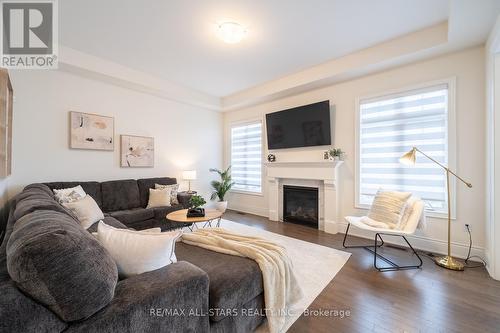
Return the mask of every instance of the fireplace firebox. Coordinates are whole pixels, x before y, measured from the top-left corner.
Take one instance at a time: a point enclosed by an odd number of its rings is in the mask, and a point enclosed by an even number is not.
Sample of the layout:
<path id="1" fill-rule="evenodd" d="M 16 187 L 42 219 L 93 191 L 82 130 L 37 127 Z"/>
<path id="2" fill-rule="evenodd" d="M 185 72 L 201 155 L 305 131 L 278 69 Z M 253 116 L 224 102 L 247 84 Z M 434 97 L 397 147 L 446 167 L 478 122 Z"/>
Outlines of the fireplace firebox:
<path id="1" fill-rule="evenodd" d="M 283 221 L 293 223 L 300 224 L 318 229 L 319 217 L 319 205 L 318 188 L 312 187 L 295 186 L 283 185 Z"/>

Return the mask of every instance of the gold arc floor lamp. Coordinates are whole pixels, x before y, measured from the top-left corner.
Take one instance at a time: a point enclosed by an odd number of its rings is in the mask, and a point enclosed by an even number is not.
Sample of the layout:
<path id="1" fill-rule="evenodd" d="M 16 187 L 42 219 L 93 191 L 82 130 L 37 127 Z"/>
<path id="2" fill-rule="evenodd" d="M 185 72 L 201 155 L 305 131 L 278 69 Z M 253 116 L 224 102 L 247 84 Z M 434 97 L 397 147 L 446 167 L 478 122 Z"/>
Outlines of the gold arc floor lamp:
<path id="1" fill-rule="evenodd" d="M 460 270 L 464 270 L 464 265 L 455 259 L 451 255 L 451 214 L 450 191 L 450 174 L 454 176 L 470 188 L 472 188 L 472 184 L 466 181 L 448 168 L 423 152 L 414 146 L 410 151 L 406 153 L 401 157 L 399 161 L 403 164 L 410 165 L 415 165 L 416 161 L 416 153 L 419 152 L 420 153 L 441 167 L 446 171 L 447 185 L 447 194 L 448 202 L 447 200 L 448 212 L 448 247 L 446 256 L 438 257 L 435 258 L 435 263 L 440 266 L 448 269 L 462 271 Z"/>

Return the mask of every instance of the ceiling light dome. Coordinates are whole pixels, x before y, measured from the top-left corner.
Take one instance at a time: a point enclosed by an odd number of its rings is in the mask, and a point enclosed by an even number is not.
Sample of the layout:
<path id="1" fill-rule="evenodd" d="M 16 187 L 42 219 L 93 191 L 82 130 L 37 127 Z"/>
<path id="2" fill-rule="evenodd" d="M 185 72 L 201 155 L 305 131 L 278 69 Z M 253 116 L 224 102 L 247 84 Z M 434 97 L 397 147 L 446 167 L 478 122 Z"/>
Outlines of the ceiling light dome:
<path id="1" fill-rule="evenodd" d="M 232 44 L 238 43 L 247 35 L 247 30 L 241 25 L 235 22 L 226 21 L 218 24 L 217 29 L 217 36 L 223 41 L 227 43 Z"/>

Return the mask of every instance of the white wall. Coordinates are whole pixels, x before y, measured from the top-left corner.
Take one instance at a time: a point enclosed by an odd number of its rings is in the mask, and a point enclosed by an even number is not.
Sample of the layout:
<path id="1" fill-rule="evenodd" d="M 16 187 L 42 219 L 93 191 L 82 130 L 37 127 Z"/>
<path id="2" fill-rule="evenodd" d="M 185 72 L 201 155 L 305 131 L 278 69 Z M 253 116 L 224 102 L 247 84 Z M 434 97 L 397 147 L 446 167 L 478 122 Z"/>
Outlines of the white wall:
<path id="1" fill-rule="evenodd" d="M 210 175 L 208 171 L 209 167 L 220 167 L 222 160 L 222 117 L 219 113 L 183 104 L 60 71 L 10 71 L 15 97 L 13 123 L 13 174 L 8 180 L 8 193 L 10 197 L 22 189 L 25 185 L 35 182 L 81 180 L 95 180 L 100 181 L 117 179 L 165 176 L 176 177 L 185 189 L 186 184 L 180 180 L 182 170 L 194 169 L 198 171 L 198 180 L 194 182 L 192 187 L 202 193 L 208 200 Z M 115 120 L 115 151 L 72 150 L 68 148 L 69 137 L 69 110 L 113 116 Z M 155 168 L 119 168 L 119 139 L 120 133 L 155 137 Z"/>
<path id="2" fill-rule="evenodd" d="M 341 216 L 362 214 L 366 211 L 355 209 L 355 105 L 356 98 L 432 81 L 456 77 L 457 148 L 457 172 L 473 184 L 473 188 L 469 189 L 458 184 L 457 201 L 457 220 L 452 222 L 452 237 L 455 253 L 461 256 L 465 255 L 468 244 L 468 236 L 463 224 L 470 223 L 475 248 L 473 253 L 483 254 L 485 218 L 485 130 L 485 107 L 484 48 L 477 47 L 426 61 L 409 65 L 286 98 L 226 113 L 224 118 L 225 128 L 225 165 L 229 164 L 229 156 L 228 129 L 231 123 L 253 118 L 263 118 L 264 114 L 296 106 L 328 99 L 336 106 L 336 115 L 334 137 L 334 146 L 339 147 L 347 152 L 347 158 L 340 171 L 341 182 L 339 186 L 341 192 L 340 207 Z M 447 221 L 443 219 L 428 219 L 428 228 L 423 232 L 419 232 L 416 245 L 433 251 L 444 252 L 446 248 L 447 230 Z M 232 193 L 230 197 L 230 208 L 267 216 L 268 204 L 267 190 L 264 170 L 264 187 L 262 196 L 249 195 Z M 301 161 L 322 160 L 325 148 L 318 149 L 300 149 L 275 152 L 279 161 Z M 263 157 L 267 156 L 266 150 Z"/>
<path id="3" fill-rule="evenodd" d="M 500 198 L 498 194 L 500 187 L 500 152 L 500 135 L 496 132 L 500 123 L 500 34 L 500 15 L 495 25 L 490 34 L 486 47 L 486 110 L 487 114 L 486 123 L 487 129 L 486 133 L 487 141 L 487 156 L 486 193 L 487 211 L 485 231 L 485 250 L 488 264 L 487 268 L 492 277 L 500 280 L 500 246 L 498 242 L 500 235 Z"/>

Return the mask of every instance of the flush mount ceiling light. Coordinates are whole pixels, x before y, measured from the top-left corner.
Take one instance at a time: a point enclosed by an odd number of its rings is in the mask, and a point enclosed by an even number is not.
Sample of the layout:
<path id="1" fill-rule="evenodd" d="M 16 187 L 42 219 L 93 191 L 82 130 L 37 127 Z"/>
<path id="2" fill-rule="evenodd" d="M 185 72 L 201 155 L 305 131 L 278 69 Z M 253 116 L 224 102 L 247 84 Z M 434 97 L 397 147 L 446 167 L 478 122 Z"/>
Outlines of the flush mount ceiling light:
<path id="1" fill-rule="evenodd" d="M 246 28 L 236 22 L 226 21 L 218 24 L 216 30 L 217 35 L 220 39 L 226 43 L 232 44 L 239 43 L 246 36 L 247 32 Z"/>

